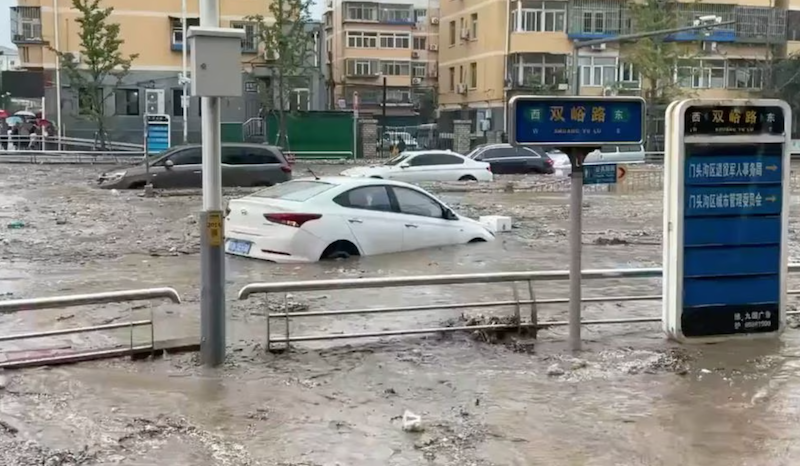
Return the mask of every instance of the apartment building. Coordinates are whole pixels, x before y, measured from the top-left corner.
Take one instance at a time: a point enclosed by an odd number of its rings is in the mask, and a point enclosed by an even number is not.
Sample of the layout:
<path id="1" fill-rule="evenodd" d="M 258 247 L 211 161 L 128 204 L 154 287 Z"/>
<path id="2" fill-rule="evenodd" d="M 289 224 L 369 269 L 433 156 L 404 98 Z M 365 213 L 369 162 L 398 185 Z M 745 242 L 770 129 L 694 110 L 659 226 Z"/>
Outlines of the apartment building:
<path id="1" fill-rule="evenodd" d="M 17 70 L 20 66 L 19 58 L 19 54 L 17 50 L 9 47 L 0 46 L 0 72 L 5 71 Z"/>
<path id="2" fill-rule="evenodd" d="M 362 114 L 372 114 L 379 118 L 384 113 L 398 122 L 404 117 L 416 116 L 421 95 L 427 92 L 436 92 L 439 38 L 439 0 L 415 0 L 404 3 L 395 1 L 356 2 L 339 0 L 328 0 L 324 17 L 328 55 L 327 62 L 334 85 L 331 89 L 338 108 L 352 109 L 356 104 Z"/>
<path id="3" fill-rule="evenodd" d="M 573 93 L 572 72 L 573 42 L 609 37 L 636 32 L 626 0 L 445 0 L 441 7 L 440 24 L 444 31 L 440 36 L 439 89 L 440 121 L 464 118 L 476 120 L 476 129 L 505 130 L 505 102 L 515 94 L 569 95 Z M 704 0 L 678 3 L 677 27 L 693 25 L 699 17 L 716 16 L 723 22 L 734 20 L 735 24 L 716 28 L 708 34 L 701 32 L 686 32 L 670 36 L 670 40 L 680 43 L 685 54 L 673 71 L 677 81 L 688 96 L 730 98 L 751 96 L 762 87 L 763 69 L 753 64 L 772 54 L 800 49 L 800 33 L 790 32 L 800 29 L 800 16 L 796 17 L 797 28 L 787 28 L 787 18 L 794 22 L 793 6 L 769 0 Z M 580 49 L 577 65 L 579 69 L 578 89 L 581 95 L 641 95 L 643 83 L 636 67 L 626 61 L 625 45 L 609 44 Z M 800 11 L 800 0 L 791 0 L 792 4 Z M 787 47 L 787 39 L 798 42 Z"/>
<path id="4" fill-rule="evenodd" d="M 181 0 L 103 0 L 103 6 L 115 8 L 110 20 L 119 24 L 124 42 L 121 48 L 124 55 L 139 53 L 129 74 L 118 88 L 109 83 L 106 105 L 111 139 L 141 142 L 144 113 L 158 113 L 171 115 L 174 142 L 180 142 L 184 116 L 182 89 L 179 79 L 182 69 L 183 34 Z M 61 80 L 61 93 L 56 90 L 58 61 L 53 49 L 80 56 L 79 27 L 76 20 L 78 14 L 70 0 L 18 0 L 18 6 L 11 7 L 11 40 L 18 48 L 22 68 L 45 72 L 47 112 L 49 118 L 56 120 L 56 106 L 60 95 L 61 125 L 67 135 L 78 137 L 93 137 L 94 125 L 82 118 L 77 89 L 71 89 L 66 79 Z M 261 104 L 257 91 L 260 80 L 273 86 L 272 57 L 268 56 L 259 42 L 256 25 L 246 20 L 248 16 L 259 14 L 269 19 L 269 2 L 265 0 L 220 0 L 221 26 L 243 29 L 246 36 L 242 43 L 242 98 L 225 99 L 222 108 L 222 120 L 226 122 L 243 122 L 258 115 Z M 296 96 L 288 101 L 302 110 L 321 108 L 325 103 L 325 89 L 321 71 L 322 56 L 321 24 L 309 27 L 309 40 L 314 41 L 318 56 L 310 57 L 319 72 L 309 77 L 307 85 L 298 87 Z M 199 98 L 191 98 L 186 113 L 190 141 L 200 141 L 200 111 Z M 187 27 L 199 25 L 198 0 L 188 0 Z"/>

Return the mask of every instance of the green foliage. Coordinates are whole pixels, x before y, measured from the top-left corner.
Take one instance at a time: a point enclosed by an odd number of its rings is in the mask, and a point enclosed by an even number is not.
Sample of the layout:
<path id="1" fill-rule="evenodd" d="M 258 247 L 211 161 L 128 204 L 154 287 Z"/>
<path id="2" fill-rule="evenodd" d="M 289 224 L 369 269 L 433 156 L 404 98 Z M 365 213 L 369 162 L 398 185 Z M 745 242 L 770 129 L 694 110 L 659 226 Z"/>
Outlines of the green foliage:
<path id="1" fill-rule="evenodd" d="M 75 21 L 79 27 L 80 57 L 75 57 L 73 53 L 53 50 L 60 58 L 61 69 L 73 88 L 78 90 L 80 113 L 86 118 L 96 123 L 102 144 L 105 145 L 105 101 L 114 94 L 103 92 L 103 87 L 111 80 L 111 87 L 116 89 L 129 72 L 132 62 L 137 58 L 138 54 L 123 56 L 120 49 L 124 41 L 120 36 L 120 25 L 109 21 L 114 8 L 101 8 L 101 0 L 72 0 L 72 7 L 79 13 Z"/>
<path id="2" fill-rule="evenodd" d="M 681 91 L 674 78 L 674 68 L 678 59 L 683 58 L 683 51 L 679 44 L 672 42 L 664 42 L 665 36 L 657 36 L 648 38 L 638 39 L 633 42 L 625 44 L 622 50 L 622 57 L 625 62 L 633 65 L 636 70 L 641 73 L 645 99 L 651 104 L 663 104 L 667 103 L 680 95 Z M 678 20 L 679 15 L 677 2 L 673 0 L 646 0 L 642 2 L 628 1 L 627 8 L 631 19 L 633 30 L 637 33 L 673 29 L 679 27 Z"/>
<path id="3" fill-rule="evenodd" d="M 275 143 L 288 149 L 288 137 L 286 133 L 286 109 L 290 107 L 289 103 L 293 89 L 310 87 L 308 76 L 312 76 L 315 71 L 313 64 L 314 45 L 308 26 L 311 21 L 311 8 L 313 4 L 311 0 L 273 0 L 269 6 L 270 22 L 262 15 L 248 16 L 246 20 L 255 23 L 260 46 L 262 46 L 266 63 L 272 71 L 272 80 L 259 84 L 259 93 L 262 103 L 268 110 L 277 112 L 281 130 Z"/>

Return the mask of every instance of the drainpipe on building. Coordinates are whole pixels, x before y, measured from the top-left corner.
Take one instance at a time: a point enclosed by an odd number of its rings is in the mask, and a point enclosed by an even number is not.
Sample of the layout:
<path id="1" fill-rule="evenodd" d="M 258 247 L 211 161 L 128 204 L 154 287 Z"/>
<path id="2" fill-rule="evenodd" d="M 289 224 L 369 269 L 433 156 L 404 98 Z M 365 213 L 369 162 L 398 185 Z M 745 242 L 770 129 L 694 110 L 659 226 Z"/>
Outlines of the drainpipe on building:
<path id="1" fill-rule="evenodd" d="M 507 128 L 508 98 L 508 87 L 507 83 L 508 71 L 508 64 L 510 49 L 510 40 L 512 29 L 510 26 L 510 14 L 511 2 L 514 0 L 507 0 L 505 14 L 506 19 L 505 24 L 506 24 L 505 51 L 504 57 L 502 82 L 503 84 L 503 132 L 507 134 Z"/>
<path id="2" fill-rule="evenodd" d="M 59 54 L 55 54 L 55 59 L 56 101 L 56 119 L 58 142 L 58 150 L 62 149 L 61 141 L 63 136 L 62 114 L 61 103 L 62 96 L 61 73 L 61 66 Z M 54 20 L 54 46 L 56 51 L 61 51 L 60 44 L 59 11 L 58 0 L 53 0 Z"/>

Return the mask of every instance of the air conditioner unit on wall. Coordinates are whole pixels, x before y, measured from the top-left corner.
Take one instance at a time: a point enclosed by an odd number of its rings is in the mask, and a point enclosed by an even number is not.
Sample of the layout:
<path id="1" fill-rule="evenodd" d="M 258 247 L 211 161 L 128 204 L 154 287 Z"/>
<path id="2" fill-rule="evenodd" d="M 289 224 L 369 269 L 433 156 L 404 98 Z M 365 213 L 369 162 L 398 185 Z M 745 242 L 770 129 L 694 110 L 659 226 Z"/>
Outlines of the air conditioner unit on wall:
<path id="1" fill-rule="evenodd" d="M 468 40 L 470 37 L 470 30 L 465 28 L 461 30 L 461 36 L 460 34 L 461 39 L 466 40 Z"/>
<path id="2" fill-rule="evenodd" d="M 415 51 L 412 51 L 411 56 L 413 58 L 419 58 L 419 52 Z"/>
<path id="3" fill-rule="evenodd" d="M 419 85 L 422 83 L 422 79 L 418 77 L 414 77 L 416 78 L 412 78 L 411 82 L 413 86 L 414 85 Z"/>
<path id="4" fill-rule="evenodd" d="M 429 44 L 429 50 L 432 51 L 438 51 L 438 44 L 432 43 L 433 44 Z"/>
<path id="5" fill-rule="evenodd" d="M 718 51 L 718 43 L 713 41 L 703 41 L 701 47 L 702 47 L 702 51 L 708 53 L 717 53 Z"/>
<path id="6" fill-rule="evenodd" d="M 165 114 L 165 90 L 161 89 L 145 89 L 146 114 Z"/>
<path id="7" fill-rule="evenodd" d="M 602 51 L 606 50 L 606 45 L 604 42 L 603 44 L 599 44 L 591 45 L 590 48 L 591 50 L 596 51 Z"/>
<path id="8" fill-rule="evenodd" d="M 466 94 L 467 92 L 467 85 L 463 83 L 459 83 L 456 87 L 456 92 L 459 94 Z"/>
<path id="9" fill-rule="evenodd" d="M 431 17 L 430 21 L 432 25 L 438 25 L 439 23 L 439 18 L 435 17 Z"/>

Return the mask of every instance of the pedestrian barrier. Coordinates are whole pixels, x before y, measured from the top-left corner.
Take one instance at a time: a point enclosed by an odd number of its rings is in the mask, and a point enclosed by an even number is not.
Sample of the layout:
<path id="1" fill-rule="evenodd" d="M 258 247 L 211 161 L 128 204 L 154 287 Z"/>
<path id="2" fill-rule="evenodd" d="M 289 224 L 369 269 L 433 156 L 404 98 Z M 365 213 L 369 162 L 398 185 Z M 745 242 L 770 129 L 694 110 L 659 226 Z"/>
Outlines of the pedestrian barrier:
<path id="1" fill-rule="evenodd" d="M 238 296 L 240 300 L 248 300 L 254 295 L 263 295 L 266 308 L 266 345 L 268 352 L 288 348 L 292 342 L 302 342 L 343 339 L 352 339 L 483 330 L 515 330 L 530 329 L 535 336 L 538 330 L 569 325 L 567 321 L 539 321 L 538 305 L 569 304 L 569 297 L 559 298 L 537 299 L 534 289 L 534 282 L 568 281 L 569 271 L 531 271 L 527 272 L 513 272 L 369 278 L 319 280 L 269 283 L 251 283 L 240 289 Z M 493 283 L 510 284 L 513 300 L 503 300 L 356 309 L 290 312 L 287 294 L 315 291 L 353 290 L 429 286 L 460 285 L 483 285 Z M 514 306 L 513 324 L 495 324 L 388 330 L 353 333 L 333 333 L 295 336 L 290 333 L 292 320 L 316 317 L 345 316 L 444 310 L 494 308 L 503 306 Z M 661 279 L 662 268 L 640 268 L 635 269 L 606 269 L 586 270 L 582 272 L 583 279 L 598 279 L 641 278 Z M 590 303 L 642 301 L 661 301 L 662 294 L 655 295 L 605 296 L 584 297 L 581 302 Z M 661 317 L 639 317 L 583 320 L 582 325 L 599 325 L 661 322 Z M 282 312 L 273 313 L 269 312 L 269 295 L 283 293 Z M 272 331 L 272 320 L 282 320 L 285 326 L 282 336 L 273 336 Z M 527 285 L 528 299 L 521 299 L 517 285 L 521 282 Z M 800 272 L 800 264 L 791 264 L 789 268 L 790 273 Z M 530 306 L 527 321 L 523 319 L 522 306 Z M 800 295 L 800 289 L 788 291 L 790 295 Z M 799 315 L 800 311 L 790 311 L 788 315 Z"/>
<path id="2" fill-rule="evenodd" d="M 9 335 L 0 335 L 0 343 L 58 336 L 71 335 L 119 329 L 130 329 L 130 345 L 35 358 L 24 359 L 25 364 L 29 366 L 73 362 L 103 357 L 123 356 L 155 349 L 154 326 L 153 312 L 151 308 L 149 319 L 135 320 L 97 325 Z M 158 288 L 140 289 L 38 298 L 0 301 L 0 315 L 48 309 L 57 309 L 89 305 L 166 299 L 174 303 L 181 303 L 181 297 L 175 289 L 167 287 Z M 134 328 L 150 327 L 150 342 L 142 345 L 134 345 Z M 0 368 L 19 365 L 20 359 L 0 360 Z"/>

